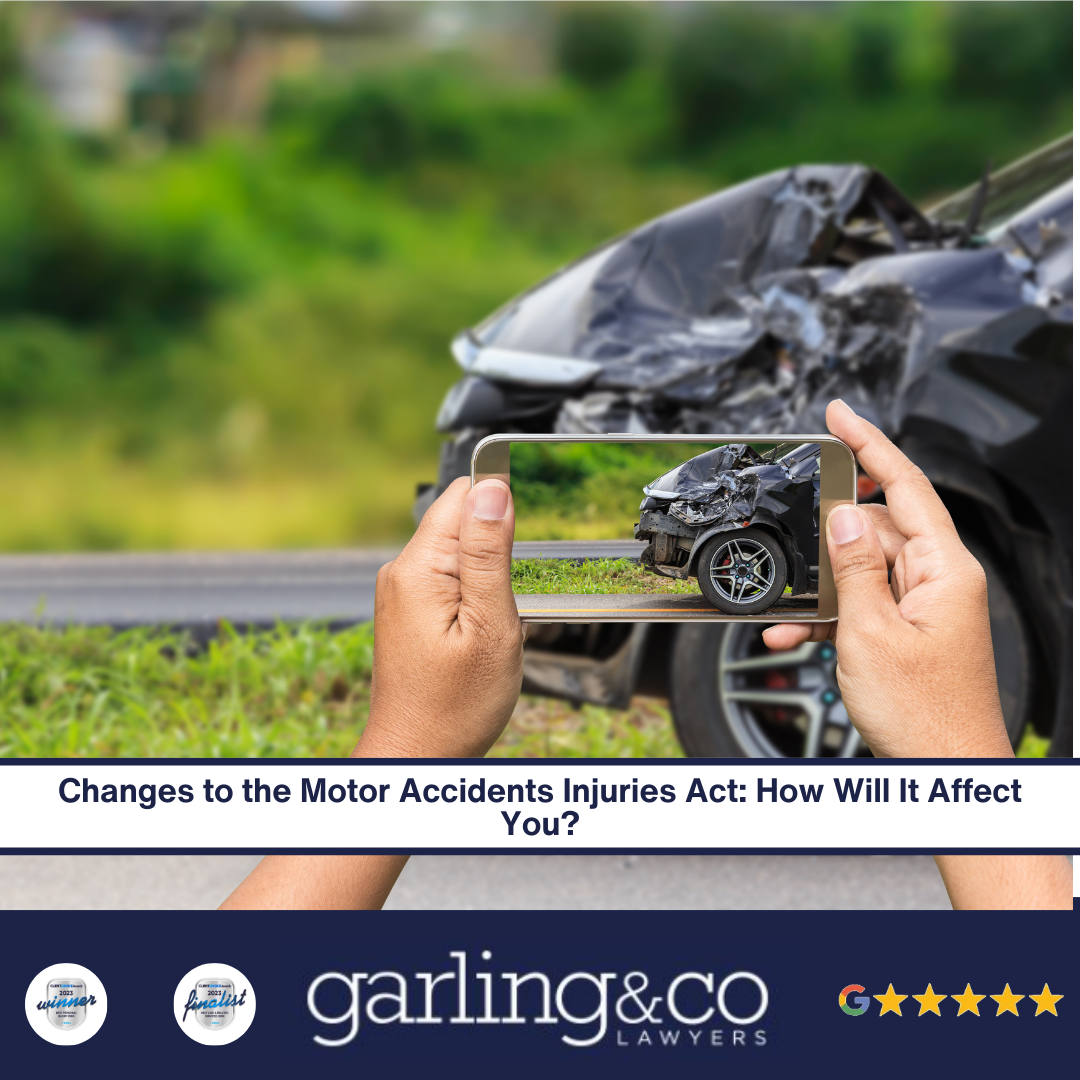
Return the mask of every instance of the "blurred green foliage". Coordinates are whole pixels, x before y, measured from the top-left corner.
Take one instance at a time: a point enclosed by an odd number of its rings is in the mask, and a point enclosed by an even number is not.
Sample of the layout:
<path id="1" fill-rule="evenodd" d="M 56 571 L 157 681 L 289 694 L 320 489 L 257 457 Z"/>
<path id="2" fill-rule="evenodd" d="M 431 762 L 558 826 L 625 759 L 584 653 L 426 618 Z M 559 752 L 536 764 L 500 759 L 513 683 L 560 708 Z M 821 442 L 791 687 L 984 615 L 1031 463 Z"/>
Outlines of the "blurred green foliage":
<path id="1" fill-rule="evenodd" d="M 587 539 L 632 539 L 633 529 L 638 520 L 644 486 L 691 457 L 715 448 L 716 443 L 538 443 L 516 442 L 510 446 L 510 475 L 516 514 L 515 537 L 526 540 Z"/>
<path id="2" fill-rule="evenodd" d="M 457 376 L 447 341 L 511 296 L 612 234 L 724 185 L 799 161 L 858 160 L 880 167 L 917 199 L 943 194 L 975 179 L 988 156 L 1003 164 L 1071 127 L 1071 6 L 1062 3 L 728 4 L 551 4 L 550 70 L 526 76 L 468 50 L 401 50 L 401 61 L 309 76 L 277 87 L 261 131 L 157 147 L 133 135 L 93 144 L 61 134 L 32 89 L 15 49 L 18 5 L 0 9 L 0 465 L 6 481 L 0 548 L 224 546 L 369 542 L 407 534 L 413 483 L 433 476 L 438 443 L 432 421 L 441 396 Z"/>
<path id="3" fill-rule="evenodd" d="M 617 82 L 639 65 L 644 55 L 644 24 L 638 4 L 594 1 L 562 4 L 557 22 L 555 45 L 555 59 L 558 69 L 567 76 L 586 86 L 601 88 Z"/>

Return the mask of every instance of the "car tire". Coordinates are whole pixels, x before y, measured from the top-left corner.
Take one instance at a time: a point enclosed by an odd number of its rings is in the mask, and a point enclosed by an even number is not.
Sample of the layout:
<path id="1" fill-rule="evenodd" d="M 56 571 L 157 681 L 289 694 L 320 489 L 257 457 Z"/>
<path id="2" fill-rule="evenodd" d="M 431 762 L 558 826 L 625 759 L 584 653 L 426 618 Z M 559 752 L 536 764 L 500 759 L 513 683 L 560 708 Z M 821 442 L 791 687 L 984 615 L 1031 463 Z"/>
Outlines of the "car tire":
<path id="1" fill-rule="evenodd" d="M 713 606 L 725 614 L 740 615 L 754 615 L 770 608 L 784 591 L 787 581 L 787 562 L 782 546 L 769 532 L 757 528 L 745 528 L 721 533 L 704 543 L 697 561 L 698 583 L 702 593 Z M 735 597 L 736 590 L 744 590 L 748 587 L 755 590 L 755 598 L 740 600 Z M 767 585 L 752 573 L 755 565 L 768 570 Z M 747 556 L 746 563 L 739 562 L 740 554 Z"/>
<path id="2" fill-rule="evenodd" d="M 868 751 L 847 718 L 835 677 L 836 655 L 831 642 L 807 643 L 789 653 L 770 654 L 761 641 L 759 623 L 680 625 L 673 637 L 670 665 L 670 703 L 677 737 L 689 757 L 775 757 L 867 755 Z M 1030 637 L 1021 609 L 1005 583 L 1005 579 L 984 550 L 964 537 L 966 545 L 984 567 L 1000 698 L 1007 731 L 1014 747 L 1019 744 L 1030 716 L 1034 657 Z M 807 755 L 808 743 L 815 752 Z"/>
<path id="3" fill-rule="evenodd" d="M 1007 586 L 1005 577 L 980 544 L 961 534 L 962 542 L 983 567 L 987 582 L 988 605 L 1000 702 L 1007 731 L 1014 749 L 1019 745 L 1031 716 L 1034 685 L 1035 654 L 1030 634 L 1022 609 Z"/>

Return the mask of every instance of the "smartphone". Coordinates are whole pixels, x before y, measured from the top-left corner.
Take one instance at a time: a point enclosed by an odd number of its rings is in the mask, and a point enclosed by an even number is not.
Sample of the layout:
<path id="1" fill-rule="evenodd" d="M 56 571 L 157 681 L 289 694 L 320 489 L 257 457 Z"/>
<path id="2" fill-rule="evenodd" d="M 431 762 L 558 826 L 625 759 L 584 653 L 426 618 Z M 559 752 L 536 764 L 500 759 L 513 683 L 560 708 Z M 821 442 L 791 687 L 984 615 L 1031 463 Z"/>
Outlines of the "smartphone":
<path id="1" fill-rule="evenodd" d="M 680 621 L 831 621 L 837 618 L 837 600 L 821 523 L 836 504 L 856 501 L 857 470 L 853 454 L 844 443 L 828 435 L 557 435 L 495 434 L 480 441 L 472 456 L 472 483 L 494 476 L 508 483 L 513 494 L 516 518 L 512 573 L 515 597 L 522 619 L 537 622 Z"/>

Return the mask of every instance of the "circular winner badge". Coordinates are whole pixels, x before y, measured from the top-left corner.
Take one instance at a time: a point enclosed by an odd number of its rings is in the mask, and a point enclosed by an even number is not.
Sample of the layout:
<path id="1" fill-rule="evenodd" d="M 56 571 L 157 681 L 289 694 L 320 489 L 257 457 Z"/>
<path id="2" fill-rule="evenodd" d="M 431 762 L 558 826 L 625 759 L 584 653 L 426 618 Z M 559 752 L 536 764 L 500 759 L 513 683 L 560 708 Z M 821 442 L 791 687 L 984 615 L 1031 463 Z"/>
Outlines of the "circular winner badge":
<path id="1" fill-rule="evenodd" d="M 107 996 L 103 985 L 96 975 L 86 967 L 71 963 L 62 963 L 49 966 L 34 977 L 27 989 L 25 1003 L 27 1019 L 34 1031 L 45 1040 L 56 1045 L 79 1045 L 94 1036 L 104 1023 L 107 1010 Z"/>
<path id="2" fill-rule="evenodd" d="M 223 964 L 204 964 L 191 970 L 182 977 L 174 993 L 174 1015 L 179 1026 L 190 1038 L 205 1045 L 223 1045 L 236 1041 L 248 1030 L 254 1017 L 256 1006 L 255 995 L 250 983 L 239 969 Z"/>

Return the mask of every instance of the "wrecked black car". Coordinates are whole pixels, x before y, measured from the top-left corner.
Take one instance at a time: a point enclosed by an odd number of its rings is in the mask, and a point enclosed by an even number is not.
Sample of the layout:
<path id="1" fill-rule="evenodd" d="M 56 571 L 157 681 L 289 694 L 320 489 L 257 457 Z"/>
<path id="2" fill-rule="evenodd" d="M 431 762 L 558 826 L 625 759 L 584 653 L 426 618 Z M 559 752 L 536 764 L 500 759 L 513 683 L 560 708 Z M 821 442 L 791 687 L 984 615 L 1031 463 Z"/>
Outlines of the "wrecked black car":
<path id="1" fill-rule="evenodd" d="M 446 395 L 436 426 L 447 434 L 437 483 L 418 496 L 418 513 L 456 476 L 468 475 L 473 446 L 491 432 L 630 433 L 823 432 L 825 404 L 836 395 L 887 432 L 934 483 L 967 544 L 986 570 L 1000 695 L 1007 726 L 1016 745 L 1029 725 L 1059 755 L 1071 755 L 1072 343 L 1072 141 L 1069 135 L 926 210 L 918 208 L 877 171 L 861 165 L 798 166 L 748 181 L 663 216 L 600 248 L 514 300 L 452 344 L 464 376 Z M 623 706 L 636 691 L 669 697 L 679 738 L 696 755 L 805 756 L 866 754 L 840 699 L 831 645 L 809 643 L 787 654 L 770 654 L 753 625 L 550 625 L 535 628 L 526 650 L 526 691 Z M 871 481 L 860 478 L 860 499 L 881 498 Z"/>
<path id="2" fill-rule="evenodd" d="M 805 593 L 811 577 L 816 591 L 820 478 L 820 443 L 782 444 L 763 455 L 747 444 L 729 444 L 696 456 L 645 486 L 634 538 L 648 542 L 639 562 L 657 574 L 679 579 L 696 577 L 703 595 L 715 608 L 729 615 L 754 615 L 771 608 L 789 585 L 795 594 Z"/>

